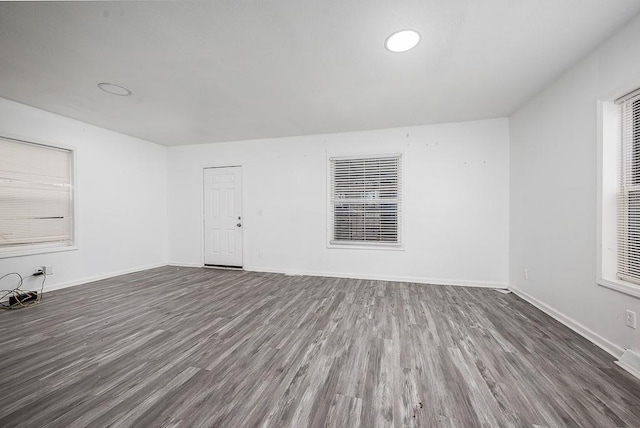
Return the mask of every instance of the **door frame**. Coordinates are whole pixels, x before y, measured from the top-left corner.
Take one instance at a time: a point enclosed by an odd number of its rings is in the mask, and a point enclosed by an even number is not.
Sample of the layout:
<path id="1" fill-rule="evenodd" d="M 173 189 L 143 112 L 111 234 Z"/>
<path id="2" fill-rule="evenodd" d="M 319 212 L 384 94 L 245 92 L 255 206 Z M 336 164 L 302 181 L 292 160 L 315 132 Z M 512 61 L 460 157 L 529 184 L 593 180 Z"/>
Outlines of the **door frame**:
<path id="1" fill-rule="evenodd" d="M 245 205 L 246 199 L 245 194 L 244 173 L 245 169 L 243 163 L 222 163 L 220 164 L 209 164 L 201 166 L 200 177 L 200 245 L 200 267 L 209 268 L 218 268 L 214 266 L 205 266 L 205 248 L 204 229 L 205 215 L 204 211 L 205 207 L 204 197 L 205 199 L 204 188 L 205 170 L 208 169 L 218 168 L 241 167 L 241 184 L 240 188 L 241 194 L 242 211 L 241 215 L 242 219 L 242 226 L 243 230 L 242 235 L 242 266 L 238 269 L 245 270 L 246 262 L 246 230 Z"/>

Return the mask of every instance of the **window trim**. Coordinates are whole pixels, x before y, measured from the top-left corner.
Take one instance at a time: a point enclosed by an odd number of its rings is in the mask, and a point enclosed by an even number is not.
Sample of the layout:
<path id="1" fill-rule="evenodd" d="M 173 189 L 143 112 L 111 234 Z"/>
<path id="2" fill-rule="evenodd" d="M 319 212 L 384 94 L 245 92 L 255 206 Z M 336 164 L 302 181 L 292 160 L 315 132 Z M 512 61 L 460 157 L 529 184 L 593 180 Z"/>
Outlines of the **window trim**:
<path id="1" fill-rule="evenodd" d="M 639 266 L 628 261 L 633 258 L 631 247 L 638 244 L 631 236 L 636 229 L 629 220 L 631 208 L 637 214 L 637 202 L 631 203 L 630 199 L 640 190 L 640 186 L 637 182 L 637 149 L 635 145 L 640 125 L 640 118 L 635 117 L 637 106 L 640 101 L 640 87 L 618 98 L 614 103 L 616 108 L 615 124 L 616 130 L 615 146 L 617 150 L 617 157 L 615 170 L 618 180 L 616 196 L 617 202 L 616 208 L 617 222 L 616 226 L 618 250 L 621 242 L 626 251 L 617 251 L 616 258 L 616 279 L 625 284 L 624 288 L 640 287 L 640 278 L 633 276 L 632 272 Z M 631 122 L 626 122 L 629 117 L 631 116 Z M 626 109 L 631 108 L 631 114 Z M 621 223 L 620 218 L 625 220 Z"/>
<path id="2" fill-rule="evenodd" d="M 617 96 L 604 97 L 597 101 L 597 172 L 596 217 L 596 285 L 601 286 L 640 299 L 640 285 L 620 279 L 617 274 L 617 202 L 619 163 L 617 151 L 620 143 L 618 134 L 619 122 L 615 100 L 632 93 L 627 90 L 617 92 Z M 637 83 L 634 87 L 638 87 Z"/>
<path id="3" fill-rule="evenodd" d="M 329 249 L 362 250 L 405 251 L 404 228 L 404 208 L 406 196 L 404 186 L 406 174 L 406 166 L 404 153 L 400 152 L 387 152 L 377 151 L 373 152 L 350 153 L 346 154 L 342 153 L 338 154 L 334 154 L 326 152 L 326 192 L 327 197 L 326 204 L 326 247 Z M 399 174 L 401 178 L 399 184 L 398 188 L 401 195 L 400 204 L 400 208 L 397 216 L 399 229 L 397 243 L 383 242 L 355 242 L 351 241 L 339 242 L 333 241 L 333 235 L 332 231 L 333 221 L 332 216 L 333 212 L 332 208 L 331 181 L 331 160 L 338 160 L 376 158 L 381 157 L 399 157 L 401 161 Z"/>
<path id="4" fill-rule="evenodd" d="M 50 253 L 70 251 L 78 250 L 79 235 L 78 228 L 79 209 L 78 196 L 77 162 L 78 150 L 76 147 L 41 140 L 29 139 L 25 137 L 2 133 L 0 138 L 19 143 L 41 146 L 48 148 L 67 151 L 71 153 L 71 200 L 73 216 L 71 222 L 71 234 L 72 238 L 68 243 L 54 242 L 35 244 L 26 244 L 0 248 L 0 259 Z"/>
<path id="5" fill-rule="evenodd" d="M 634 297 L 640 298 L 640 288 L 636 285 L 632 283 L 627 282 L 620 279 L 606 279 L 601 277 L 597 279 L 597 284 L 603 287 L 611 289 Z"/>

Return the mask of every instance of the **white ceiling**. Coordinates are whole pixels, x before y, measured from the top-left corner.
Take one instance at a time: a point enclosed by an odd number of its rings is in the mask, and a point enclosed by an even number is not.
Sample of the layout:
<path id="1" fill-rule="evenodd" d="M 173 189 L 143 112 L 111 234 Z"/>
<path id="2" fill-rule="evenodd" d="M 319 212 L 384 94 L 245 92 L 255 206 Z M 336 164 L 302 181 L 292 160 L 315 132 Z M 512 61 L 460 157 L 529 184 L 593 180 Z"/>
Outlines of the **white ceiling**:
<path id="1" fill-rule="evenodd" d="M 640 0 L 295 0 L 245 1 L 227 0 L 200 2 L 4 2 L 0 4 L 0 96 L 164 145 L 177 145 L 372 129 L 509 116 L 514 110 L 640 11 Z M 384 39 L 394 31 L 409 28 L 419 30 L 423 39 L 415 50 L 401 54 L 390 53 L 384 49 Z M 134 92 L 130 97 L 110 96 L 97 88 L 100 82 L 119 83 Z"/>

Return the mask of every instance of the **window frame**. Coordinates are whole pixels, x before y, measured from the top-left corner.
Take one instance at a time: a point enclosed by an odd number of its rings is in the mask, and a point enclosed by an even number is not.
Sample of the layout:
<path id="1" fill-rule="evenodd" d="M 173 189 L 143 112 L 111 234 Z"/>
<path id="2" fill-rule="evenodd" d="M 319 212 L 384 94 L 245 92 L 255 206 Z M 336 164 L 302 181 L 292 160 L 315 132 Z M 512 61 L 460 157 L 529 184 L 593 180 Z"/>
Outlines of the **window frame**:
<path id="1" fill-rule="evenodd" d="M 640 82 L 634 80 L 603 95 L 596 101 L 597 109 L 597 166 L 596 217 L 596 284 L 603 287 L 640 299 L 640 284 L 624 280 L 618 276 L 618 210 L 619 176 L 622 172 L 621 167 L 620 151 L 622 142 L 620 117 L 617 102 L 632 97 L 640 91 Z"/>
<path id="2" fill-rule="evenodd" d="M 326 166 L 326 193 L 327 197 L 326 206 L 326 246 L 330 249 L 382 250 L 391 251 L 404 251 L 404 211 L 403 207 L 405 202 L 404 179 L 406 168 L 405 163 L 404 154 L 400 152 L 371 152 L 373 153 L 347 154 L 331 154 L 327 153 Z M 398 228 L 397 235 L 398 242 L 362 241 L 335 241 L 333 238 L 333 224 L 332 187 L 332 178 L 331 169 L 333 160 L 348 160 L 378 158 L 391 158 L 395 157 L 400 159 L 398 174 L 398 192 L 400 196 L 398 199 L 397 218 L 397 224 Z"/>
<path id="3" fill-rule="evenodd" d="M 637 228 L 638 198 L 640 191 L 640 152 L 640 116 L 636 117 L 636 113 L 640 115 L 640 89 L 633 92 L 632 95 L 626 96 L 618 103 L 617 122 L 618 131 L 617 140 L 618 157 L 617 166 L 617 174 L 619 178 L 617 213 L 618 222 L 617 227 L 617 237 L 618 245 L 616 278 L 634 284 L 640 288 L 640 278 L 634 277 L 631 271 L 638 271 L 640 263 L 633 263 L 628 260 L 634 259 L 632 254 L 637 257 L 640 244 L 640 239 Z M 630 100 L 633 118 L 626 129 L 623 117 L 626 114 L 624 108 Z M 630 219 L 632 212 L 636 214 L 635 220 Z M 627 250 L 623 252 L 619 250 L 621 246 Z M 630 145 L 630 147 L 625 147 L 625 142 Z M 630 138 L 627 133 L 631 134 Z"/>
<path id="4" fill-rule="evenodd" d="M 77 162 L 78 150 L 76 147 L 39 140 L 27 139 L 23 137 L 10 135 L 3 133 L 0 138 L 10 141 L 22 144 L 40 146 L 51 149 L 57 150 L 68 151 L 70 155 L 71 166 L 70 171 L 70 199 L 72 216 L 70 224 L 70 230 L 71 240 L 64 242 L 51 242 L 35 244 L 24 244 L 5 247 L 0 247 L 0 259 L 33 255 L 78 250 L 78 241 L 79 237 L 78 228 L 78 215 L 79 211 L 78 196 Z"/>

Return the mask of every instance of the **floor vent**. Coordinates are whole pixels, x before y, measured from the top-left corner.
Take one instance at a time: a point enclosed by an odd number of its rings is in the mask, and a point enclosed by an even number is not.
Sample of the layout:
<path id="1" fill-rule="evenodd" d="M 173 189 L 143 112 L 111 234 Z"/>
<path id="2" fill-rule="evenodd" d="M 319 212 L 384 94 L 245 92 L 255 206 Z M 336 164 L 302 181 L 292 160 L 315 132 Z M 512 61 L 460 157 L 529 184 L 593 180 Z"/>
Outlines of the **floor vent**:
<path id="1" fill-rule="evenodd" d="M 626 349 L 623 354 L 618 361 L 615 361 L 616 364 L 624 369 L 636 377 L 640 379 L 640 354 L 630 349 Z"/>

